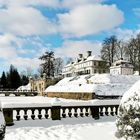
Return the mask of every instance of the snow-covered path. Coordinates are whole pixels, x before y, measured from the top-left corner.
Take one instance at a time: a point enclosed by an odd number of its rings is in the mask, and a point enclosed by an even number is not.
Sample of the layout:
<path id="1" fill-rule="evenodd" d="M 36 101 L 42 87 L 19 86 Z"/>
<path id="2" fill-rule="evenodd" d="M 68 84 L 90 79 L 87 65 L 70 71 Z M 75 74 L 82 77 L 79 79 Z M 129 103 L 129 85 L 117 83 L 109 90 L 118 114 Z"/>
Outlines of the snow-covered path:
<path id="1" fill-rule="evenodd" d="M 11 127 L 7 127 L 6 132 L 6 136 L 5 140 L 52 140 L 99 140 L 117 140 L 119 139 L 115 137 L 116 128 L 115 123 L 115 117 L 104 117 L 99 120 L 95 120 L 91 118 L 87 118 L 83 117 L 85 118 L 74 118 L 62 119 L 61 121 L 43 120 L 32 120 L 15 122 L 15 125 Z"/>

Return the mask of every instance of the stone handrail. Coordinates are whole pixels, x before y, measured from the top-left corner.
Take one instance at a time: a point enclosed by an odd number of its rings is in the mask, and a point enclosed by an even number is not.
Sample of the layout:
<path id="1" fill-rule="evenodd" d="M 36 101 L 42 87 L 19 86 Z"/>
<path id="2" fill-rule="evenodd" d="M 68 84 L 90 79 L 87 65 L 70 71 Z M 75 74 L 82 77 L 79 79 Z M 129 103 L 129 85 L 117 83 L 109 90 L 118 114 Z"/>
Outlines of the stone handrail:
<path id="1" fill-rule="evenodd" d="M 114 101 L 108 100 L 101 100 L 103 101 L 98 100 L 93 102 L 88 103 L 88 102 L 82 105 L 82 101 L 81 103 L 69 104 L 71 103 L 64 103 L 42 104 L 35 105 L 29 104 L 21 104 L 20 106 L 12 104 L 10 105 L 9 103 L 7 106 L 3 107 L 3 111 L 6 123 L 6 125 L 13 125 L 15 120 L 20 121 L 18 120 L 25 119 L 23 120 L 33 119 L 31 120 L 40 119 L 44 119 L 61 120 L 61 118 L 74 117 L 78 118 L 79 117 L 86 117 L 90 116 L 95 119 L 99 119 L 101 115 L 102 116 L 104 116 L 113 115 L 111 116 L 117 115 L 119 103 L 119 100 L 112 100 Z"/>

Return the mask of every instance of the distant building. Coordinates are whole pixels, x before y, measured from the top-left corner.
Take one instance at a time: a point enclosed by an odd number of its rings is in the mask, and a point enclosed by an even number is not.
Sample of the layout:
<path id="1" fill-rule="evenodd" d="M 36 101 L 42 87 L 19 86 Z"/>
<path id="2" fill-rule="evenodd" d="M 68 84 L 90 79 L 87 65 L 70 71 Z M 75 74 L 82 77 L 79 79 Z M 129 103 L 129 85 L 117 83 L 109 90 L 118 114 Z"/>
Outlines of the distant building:
<path id="1" fill-rule="evenodd" d="M 45 77 L 41 78 L 42 77 L 36 78 L 38 79 L 30 77 L 29 79 L 30 87 L 31 85 L 31 90 L 35 90 L 39 93 L 38 94 L 43 96 L 44 94 L 44 93 L 46 86 L 46 82 Z"/>
<path id="2" fill-rule="evenodd" d="M 79 54 L 79 57 L 75 60 L 77 61 L 72 62 L 64 67 L 62 71 L 62 73 L 64 77 L 68 77 L 80 75 L 90 74 L 101 73 L 106 73 L 107 71 L 106 63 L 107 64 L 105 61 L 98 57 L 92 56 L 92 51 L 87 51 L 87 56 L 85 57 L 84 58 L 83 54 Z"/>
<path id="3" fill-rule="evenodd" d="M 134 69 L 133 65 L 129 62 L 124 60 L 121 58 L 121 59 L 115 62 L 114 62 L 113 66 L 110 67 L 110 74 L 114 74 L 117 75 L 115 74 L 122 75 L 133 75 L 134 73 Z"/>

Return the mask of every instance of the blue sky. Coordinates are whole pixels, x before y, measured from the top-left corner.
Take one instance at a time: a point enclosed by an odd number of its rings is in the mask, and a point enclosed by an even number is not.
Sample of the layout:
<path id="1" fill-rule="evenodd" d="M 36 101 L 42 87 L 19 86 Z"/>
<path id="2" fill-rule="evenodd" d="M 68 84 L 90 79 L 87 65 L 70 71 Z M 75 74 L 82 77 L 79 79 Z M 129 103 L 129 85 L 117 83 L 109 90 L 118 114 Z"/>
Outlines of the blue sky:
<path id="1" fill-rule="evenodd" d="M 31 1 L 23 0 L 0 0 L 0 54 L 0 65 L 1 67 L 0 72 L 9 70 L 9 65 L 12 64 L 16 67 L 21 71 L 26 71 L 29 69 L 36 70 L 41 62 L 38 58 L 47 50 L 51 50 L 55 52 L 55 57 L 62 57 L 64 60 L 68 57 L 76 57 L 80 52 L 85 54 L 87 50 L 92 50 L 94 55 L 100 55 L 101 44 L 103 40 L 111 35 L 116 35 L 120 39 L 128 40 L 132 36 L 137 34 L 140 30 L 140 0 L 29 0 Z"/>

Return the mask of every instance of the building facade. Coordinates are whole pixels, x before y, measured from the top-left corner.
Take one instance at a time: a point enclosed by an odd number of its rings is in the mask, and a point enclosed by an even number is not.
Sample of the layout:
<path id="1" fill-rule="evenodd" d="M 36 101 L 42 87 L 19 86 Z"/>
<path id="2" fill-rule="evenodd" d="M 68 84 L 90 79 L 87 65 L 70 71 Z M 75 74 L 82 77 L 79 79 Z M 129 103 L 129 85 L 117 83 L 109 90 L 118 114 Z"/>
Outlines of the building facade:
<path id="1" fill-rule="evenodd" d="M 41 77 L 36 79 L 31 77 L 30 76 L 29 81 L 31 88 L 31 90 L 33 90 L 37 91 L 39 95 L 43 96 L 44 94 L 44 93 L 46 86 L 46 81 L 44 77 L 42 79 Z"/>
<path id="2" fill-rule="evenodd" d="M 110 74 L 121 75 L 133 75 L 134 73 L 134 69 L 133 65 L 129 62 L 122 59 L 119 60 L 115 62 L 114 62 L 113 66 L 110 67 Z"/>
<path id="3" fill-rule="evenodd" d="M 77 61 L 72 62 L 64 67 L 62 71 L 62 75 L 65 77 L 69 77 L 88 74 L 102 73 L 106 73 L 107 71 L 107 63 L 105 61 L 98 57 L 92 56 L 92 51 L 87 51 L 87 56 L 84 57 L 83 54 L 79 54 L 79 57 L 75 60 Z"/>

